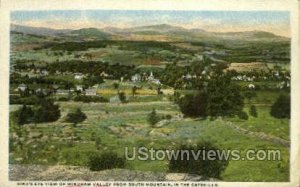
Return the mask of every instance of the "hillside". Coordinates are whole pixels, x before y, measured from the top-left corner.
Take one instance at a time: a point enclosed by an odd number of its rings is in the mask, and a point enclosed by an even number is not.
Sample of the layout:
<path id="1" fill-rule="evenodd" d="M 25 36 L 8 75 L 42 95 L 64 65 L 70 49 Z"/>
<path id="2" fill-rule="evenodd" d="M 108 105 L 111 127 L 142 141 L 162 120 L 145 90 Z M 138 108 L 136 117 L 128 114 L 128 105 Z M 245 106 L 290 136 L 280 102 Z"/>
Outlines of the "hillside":
<path id="1" fill-rule="evenodd" d="M 288 38 L 276 35 L 272 33 L 262 31 L 258 31 L 234 32 L 221 33 L 213 32 L 208 32 L 202 29 L 187 29 L 182 27 L 174 26 L 166 24 L 160 24 L 158 25 L 141 26 L 139 27 L 125 28 L 109 27 L 101 29 L 95 28 L 84 28 L 76 30 L 58 30 L 46 28 L 38 27 L 31 27 L 16 25 L 11 25 L 11 31 L 14 31 L 27 34 L 50 36 L 71 37 L 75 37 L 81 39 L 97 38 L 97 39 L 136 40 L 148 40 L 149 36 L 159 36 L 165 38 L 169 41 L 202 41 L 211 40 L 215 41 L 220 40 L 244 40 L 248 41 L 265 40 L 272 41 L 276 40 L 285 41 L 289 40 Z"/>

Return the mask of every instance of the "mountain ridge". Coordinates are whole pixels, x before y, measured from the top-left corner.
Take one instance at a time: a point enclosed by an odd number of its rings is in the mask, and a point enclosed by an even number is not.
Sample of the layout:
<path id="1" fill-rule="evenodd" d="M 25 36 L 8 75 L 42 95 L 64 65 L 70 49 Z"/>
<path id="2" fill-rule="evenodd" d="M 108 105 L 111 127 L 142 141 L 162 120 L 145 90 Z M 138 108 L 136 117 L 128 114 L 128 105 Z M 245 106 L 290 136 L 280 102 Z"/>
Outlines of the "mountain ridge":
<path id="1" fill-rule="evenodd" d="M 30 34 L 52 36 L 50 35 L 57 36 L 70 35 L 74 34 L 83 37 L 97 37 L 101 39 L 108 39 L 114 36 L 118 36 L 120 39 L 124 35 L 164 35 L 174 37 L 180 37 L 192 39 L 195 38 L 195 39 L 203 37 L 215 37 L 235 39 L 265 39 L 290 39 L 290 38 L 282 36 L 277 35 L 271 32 L 262 31 L 256 30 L 250 31 L 228 32 L 209 32 L 203 29 L 198 28 L 190 29 L 183 28 L 183 27 L 166 24 L 149 25 L 136 27 L 124 28 L 113 27 L 97 28 L 93 27 L 76 29 L 54 29 L 43 27 L 34 27 L 12 24 L 11 27 L 11 31 L 21 32 L 25 34 Z"/>

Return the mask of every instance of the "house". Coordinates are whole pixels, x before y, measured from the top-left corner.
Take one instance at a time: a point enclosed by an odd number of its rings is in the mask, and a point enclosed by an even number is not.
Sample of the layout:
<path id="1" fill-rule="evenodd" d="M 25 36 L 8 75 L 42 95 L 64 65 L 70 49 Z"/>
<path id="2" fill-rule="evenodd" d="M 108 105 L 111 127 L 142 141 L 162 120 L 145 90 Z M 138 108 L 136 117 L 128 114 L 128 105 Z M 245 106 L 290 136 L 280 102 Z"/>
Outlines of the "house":
<path id="1" fill-rule="evenodd" d="M 106 77 L 104 78 L 109 77 L 109 73 L 108 75 L 104 70 L 100 75 L 102 77 Z"/>
<path id="2" fill-rule="evenodd" d="M 81 85 L 76 85 L 76 89 L 74 90 L 79 91 L 83 92 L 81 91 L 83 91 L 83 86 Z"/>
<path id="3" fill-rule="evenodd" d="M 191 74 L 188 73 L 185 77 L 187 78 L 185 79 L 191 79 L 192 78 Z"/>
<path id="4" fill-rule="evenodd" d="M 140 74 L 136 74 L 132 76 L 131 79 L 132 82 L 137 82 L 141 81 L 141 77 Z"/>
<path id="5" fill-rule="evenodd" d="M 37 94 L 46 95 L 48 94 L 48 91 L 47 90 L 42 88 L 39 88 L 35 90 L 36 95 Z"/>
<path id="6" fill-rule="evenodd" d="M 54 90 L 58 90 L 59 88 L 59 86 L 55 84 L 53 84 L 52 87 Z"/>
<path id="7" fill-rule="evenodd" d="M 85 91 L 85 95 L 88 96 L 96 96 L 97 94 L 97 90 L 95 89 L 86 89 Z"/>
<path id="8" fill-rule="evenodd" d="M 27 89 L 28 89 L 27 85 L 23 84 L 21 84 L 18 86 L 18 90 L 23 92 Z"/>
<path id="9" fill-rule="evenodd" d="M 42 69 L 41 74 L 45 76 L 49 75 L 49 72 L 47 70 L 43 70 Z"/>
<path id="10" fill-rule="evenodd" d="M 253 84 L 249 84 L 248 87 L 250 89 L 255 89 L 255 85 Z"/>
<path id="11" fill-rule="evenodd" d="M 159 79 L 154 79 L 150 82 L 160 85 L 161 83 Z"/>
<path id="12" fill-rule="evenodd" d="M 79 80 L 81 80 L 84 76 L 85 75 L 79 74 L 75 74 L 74 79 Z"/>
<path id="13" fill-rule="evenodd" d="M 68 95 L 69 94 L 69 90 L 66 90 L 58 89 L 56 92 L 57 95 Z"/>
<path id="14" fill-rule="evenodd" d="M 203 55 L 197 54 L 196 53 L 195 57 L 197 60 L 201 61 L 205 60 L 204 59 Z"/>

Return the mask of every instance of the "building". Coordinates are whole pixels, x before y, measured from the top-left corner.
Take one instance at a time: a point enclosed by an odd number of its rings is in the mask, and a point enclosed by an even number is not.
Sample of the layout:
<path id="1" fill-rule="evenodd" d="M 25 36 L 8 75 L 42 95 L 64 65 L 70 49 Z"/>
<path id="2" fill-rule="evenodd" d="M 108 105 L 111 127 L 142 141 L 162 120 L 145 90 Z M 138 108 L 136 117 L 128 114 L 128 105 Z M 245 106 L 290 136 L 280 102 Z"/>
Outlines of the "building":
<path id="1" fill-rule="evenodd" d="M 132 76 L 131 79 L 132 82 L 140 82 L 141 80 L 141 75 L 140 74 L 136 74 Z"/>
<path id="2" fill-rule="evenodd" d="M 253 84 L 249 84 L 248 87 L 250 89 L 255 89 L 255 85 Z"/>
<path id="3" fill-rule="evenodd" d="M 50 73 L 46 70 L 42 70 L 41 73 L 43 76 L 48 76 L 49 74 Z"/>
<path id="4" fill-rule="evenodd" d="M 27 85 L 23 84 L 21 84 L 18 86 L 18 90 L 23 92 L 24 91 L 28 88 Z"/>
<path id="5" fill-rule="evenodd" d="M 97 94 L 97 90 L 95 89 L 86 89 L 85 91 L 85 95 L 88 96 L 96 96 Z"/>
<path id="6" fill-rule="evenodd" d="M 75 74 L 74 79 L 79 80 L 81 80 L 84 76 L 85 75 L 79 74 Z"/>
<path id="7" fill-rule="evenodd" d="M 56 92 L 57 95 L 68 95 L 69 94 L 69 90 L 66 90 L 58 89 Z"/>
<path id="8" fill-rule="evenodd" d="M 79 91 L 83 92 L 82 91 L 84 90 L 82 85 L 76 85 L 76 89 L 74 90 Z"/>

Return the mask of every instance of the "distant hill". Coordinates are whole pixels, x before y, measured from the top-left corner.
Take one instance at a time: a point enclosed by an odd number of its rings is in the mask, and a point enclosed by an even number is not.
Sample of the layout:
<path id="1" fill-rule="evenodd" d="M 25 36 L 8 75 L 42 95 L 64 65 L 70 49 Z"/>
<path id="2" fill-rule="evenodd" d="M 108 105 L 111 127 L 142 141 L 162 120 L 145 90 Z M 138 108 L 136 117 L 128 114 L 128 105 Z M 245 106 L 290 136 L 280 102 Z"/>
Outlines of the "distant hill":
<path id="1" fill-rule="evenodd" d="M 75 30 L 71 31 L 70 34 L 77 35 L 81 37 L 94 37 L 102 39 L 107 39 L 112 35 L 106 32 L 101 31 L 100 29 L 92 28 L 82 28 L 84 29 Z"/>
<path id="2" fill-rule="evenodd" d="M 19 25 L 11 24 L 11 31 L 13 31 L 26 34 L 36 35 L 40 35 L 49 36 L 63 34 L 69 33 L 72 30 L 66 29 L 59 30 L 57 29 L 53 29 L 41 27 L 32 27 Z"/>
<path id="3" fill-rule="evenodd" d="M 59 30 L 40 27 L 31 27 L 11 24 L 11 31 L 22 33 L 29 34 L 44 36 L 57 36 L 66 37 L 70 39 L 74 37 L 81 40 L 90 39 L 115 39 L 120 40 L 124 39 L 137 40 L 135 39 L 142 40 L 146 38 L 154 40 L 156 36 L 164 37 L 168 39 L 168 41 L 203 41 L 234 40 L 238 41 L 267 40 L 289 40 L 289 38 L 278 36 L 270 32 L 258 31 L 234 32 L 227 32 L 223 33 L 219 32 L 209 32 L 202 29 L 187 29 L 182 27 L 165 24 L 153 25 L 127 28 L 107 27 L 102 29 L 94 28 L 84 28 L 76 30 Z"/>

